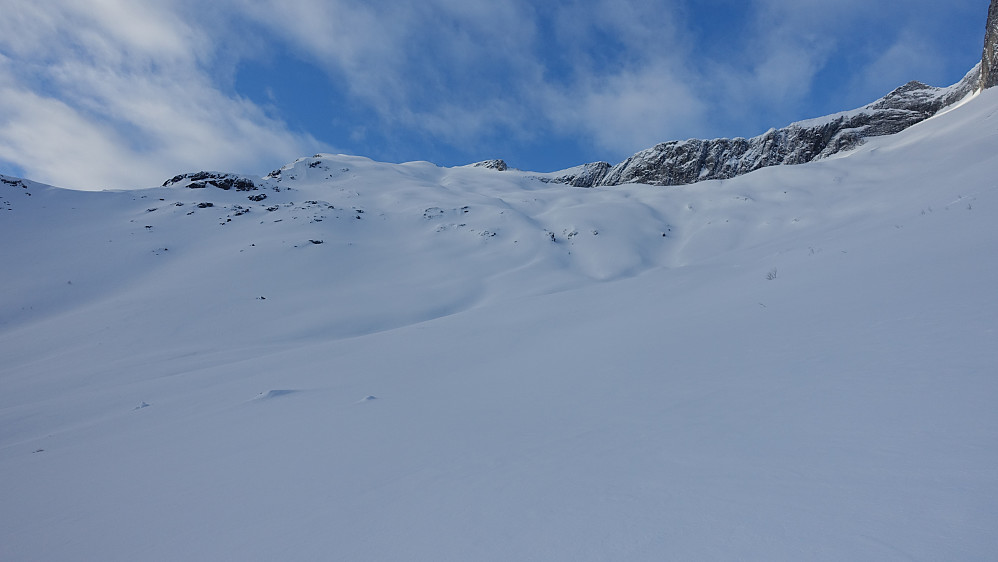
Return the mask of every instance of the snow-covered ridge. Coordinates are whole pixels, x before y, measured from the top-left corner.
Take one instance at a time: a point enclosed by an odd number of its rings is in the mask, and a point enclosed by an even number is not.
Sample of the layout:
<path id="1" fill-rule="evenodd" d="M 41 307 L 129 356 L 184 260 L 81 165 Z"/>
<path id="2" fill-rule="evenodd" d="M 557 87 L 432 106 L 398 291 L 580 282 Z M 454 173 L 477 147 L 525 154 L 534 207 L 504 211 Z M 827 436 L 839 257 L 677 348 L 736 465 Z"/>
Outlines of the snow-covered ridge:
<path id="1" fill-rule="evenodd" d="M 600 162 L 546 175 L 548 181 L 580 187 L 607 186 L 636 183 L 664 186 L 689 184 L 712 179 L 729 179 L 764 167 L 805 163 L 857 147 L 872 137 L 894 134 L 928 118 L 969 95 L 978 88 L 982 69 L 979 64 L 958 83 L 946 88 L 933 87 L 914 81 L 898 88 L 879 100 L 857 109 L 794 123 L 781 129 L 773 129 L 754 138 L 670 141 L 639 152 L 615 166 Z"/>

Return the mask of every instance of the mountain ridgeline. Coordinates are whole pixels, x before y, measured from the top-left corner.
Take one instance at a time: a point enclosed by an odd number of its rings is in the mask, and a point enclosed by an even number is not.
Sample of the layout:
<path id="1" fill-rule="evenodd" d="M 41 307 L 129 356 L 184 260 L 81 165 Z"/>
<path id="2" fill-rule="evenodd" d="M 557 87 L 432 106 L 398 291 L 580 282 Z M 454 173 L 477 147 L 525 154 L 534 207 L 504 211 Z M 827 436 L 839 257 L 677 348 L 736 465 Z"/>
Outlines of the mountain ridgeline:
<path id="1" fill-rule="evenodd" d="M 805 163 L 857 147 L 867 138 L 897 133 L 932 116 L 975 91 L 998 85 L 998 0 L 992 0 L 989 10 L 982 61 L 958 83 L 947 88 L 932 87 L 917 81 L 907 83 L 877 101 L 858 109 L 797 123 L 751 138 L 669 141 L 639 152 L 614 166 L 606 162 L 590 163 L 558 173 L 545 180 L 579 187 L 613 186 L 629 183 L 641 183 L 660 186 L 683 185 L 706 180 L 732 178 L 764 167 Z"/>
<path id="2" fill-rule="evenodd" d="M 897 133 L 928 118 L 977 89 L 980 79 L 980 69 L 976 68 L 957 85 L 947 88 L 936 88 L 914 81 L 898 88 L 883 98 L 860 109 L 793 124 L 780 129 L 773 129 L 754 138 L 670 141 L 639 152 L 615 166 L 602 162 L 588 164 L 556 177 L 550 181 L 580 187 L 611 186 L 629 183 L 640 183 L 663 186 L 692 184 L 704 180 L 732 178 L 767 166 L 801 164 L 859 146 L 866 138 Z"/>
<path id="3" fill-rule="evenodd" d="M 663 142 L 635 154 L 615 165 L 605 162 L 594 162 L 555 172 L 536 176 L 540 181 L 586 188 L 638 183 L 659 186 L 687 185 L 707 180 L 728 179 L 770 166 L 802 164 L 858 147 L 868 138 L 895 134 L 929 118 L 976 92 L 998 85 L 998 0 L 990 0 L 981 61 L 957 83 L 948 87 L 933 87 L 917 81 L 908 82 L 885 96 L 861 108 L 803 121 L 750 138 L 693 139 Z M 181 183 L 195 189 L 211 185 L 223 189 L 252 190 L 255 183 L 247 177 L 210 172 L 179 175 L 166 181 L 163 186 Z M 509 169 L 502 159 L 494 159 L 467 165 L 502 172 Z M 282 170 L 278 170 L 262 179 L 280 181 Z"/>

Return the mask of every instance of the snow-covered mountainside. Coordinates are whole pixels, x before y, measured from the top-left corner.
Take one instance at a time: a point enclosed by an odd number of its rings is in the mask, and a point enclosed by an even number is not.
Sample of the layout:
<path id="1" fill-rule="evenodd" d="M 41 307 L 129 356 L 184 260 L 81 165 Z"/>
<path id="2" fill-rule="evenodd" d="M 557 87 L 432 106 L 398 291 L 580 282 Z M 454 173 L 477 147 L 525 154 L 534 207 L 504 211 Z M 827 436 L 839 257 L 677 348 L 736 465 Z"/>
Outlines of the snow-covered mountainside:
<path id="1" fill-rule="evenodd" d="M 629 183 L 640 183 L 663 186 L 684 185 L 711 179 L 729 179 L 764 167 L 805 163 L 854 148 L 872 137 L 894 134 L 928 118 L 975 91 L 981 83 L 981 66 L 977 65 L 957 84 L 944 89 L 913 81 L 898 88 L 883 98 L 858 109 L 793 124 L 780 129 L 774 129 L 754 138 L 672 141 L 662 143 L 637 153 L 613 167 L 603 161 L 545 176 L 550 181 L 580 187 L 611 186 Z"/>
<path id="2" fill-rule="evenodd" d="M 0 509 L 0 559 L 5 560 L 812 560 L 987 560 L 998 551 L 998 345 L 998 183 L 998 89 L 992 89 L 894 135 L 877 137 L 840 157 L 664 190 L 638 184 L 580 189 L 539 180 L 536 174 L 485 167 L 440 168 L 428 163 L 385 164 L 358 157 L 316 154 L 259 179 L 212 172 L 183 174 L 154 189 L 80 193 L 7 177 L 0 178 Z"/>

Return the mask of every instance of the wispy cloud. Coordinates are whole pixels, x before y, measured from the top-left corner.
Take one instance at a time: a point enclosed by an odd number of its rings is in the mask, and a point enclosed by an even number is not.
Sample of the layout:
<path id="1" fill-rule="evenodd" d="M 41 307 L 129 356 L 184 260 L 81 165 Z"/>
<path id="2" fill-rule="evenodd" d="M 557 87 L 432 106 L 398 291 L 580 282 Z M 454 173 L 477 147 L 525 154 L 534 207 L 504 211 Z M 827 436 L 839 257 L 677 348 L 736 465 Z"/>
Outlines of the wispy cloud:
<path id="1" fill-rule="evenodd" d="M 375 109 L 385 122 L 413 126 L 434 122 L 458 105 L 466 109 L 495 107 L 497 100 L 524 94 L 525 81 L 540 78 L 541 62 L 535 51 L 536 34 L 532 4 L 514 1 L 498 3 L 479 0 L 430 0 L 414 3 L 338 0 L 230 0 L 233 11 L 251 19 L 261 32 L 280 38 L 333 76 L 350 93 Z M 455 131 L 455 139 L 464 140 L 466 133 Z"/>
<path id="2" fill-rule="evenodd" d="M 555 128 L 590 138 L 598 146 L 611 153 L 629 153 L 667 139 L 693 134 L 702 125 L 707 108 L 692 86 L 682 75 L 666 66 L 643 65 L 597 80 L 581 81 L 570 87 L 554 89 L 548 92 L 545 107 L 547 117 Z"/>
<path id="3" fill-rule="evenodd" d="M 448 142 L 467 143 L 470 139 L 497 135 L 529 138 L 539 131 L 586 135 L 595 145 L 613 150 L 629 150 L 672 133 L 693 131 L 703 113 L 681 59 L 692 47 L 683 37 L 675 20 L 678 3 L 642 1 L 574 1 L 545 5 L 520 1 L 498 3 L 481 0 L 432 0 L 404 6 L 397 3 L 305 0 L 275 1 L 232 0 L 258 26 L 296 46 L 376 110 L 386 126 L 412 127 Z"/>
<path id="4" fill-rule="evenodd" d="M 886 92 L 911 80 L 932 81 L 944 68 L 945 62 L 938 52 L 921 39 L 921 35 L 915 29 L 907 29 L 888 47 L 872 59 L 869 64 L 853 77 L 849 84 L 857 91 L 881 91 Z"/>

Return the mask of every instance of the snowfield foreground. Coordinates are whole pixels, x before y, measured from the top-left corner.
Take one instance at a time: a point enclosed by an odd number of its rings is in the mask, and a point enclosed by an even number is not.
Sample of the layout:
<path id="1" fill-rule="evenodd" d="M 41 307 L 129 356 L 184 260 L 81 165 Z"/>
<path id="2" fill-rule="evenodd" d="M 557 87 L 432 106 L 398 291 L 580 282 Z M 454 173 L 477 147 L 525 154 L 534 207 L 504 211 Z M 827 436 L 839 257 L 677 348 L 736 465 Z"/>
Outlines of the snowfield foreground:
<path id="1" fill-rule="evenodd" d="M 537 174 L 414 163 L 395 165 L 330 154 L 303 159 L 247 190 L 188 186 L 190 177 L 162 188 L 117 192 L 75 192 L 5 177 L 0 184 L 0 549 L 1 560 L 423 560 L 427 561 L 788 560 L 858 561 L 995 559 L 998 542 L 998 90 L 989 90 L 954 110 L 838 157 L 800 166 L 767 168 L 736 179 L 669 188 L 634 185 L 586 190 L 543 182 Z"/>

